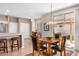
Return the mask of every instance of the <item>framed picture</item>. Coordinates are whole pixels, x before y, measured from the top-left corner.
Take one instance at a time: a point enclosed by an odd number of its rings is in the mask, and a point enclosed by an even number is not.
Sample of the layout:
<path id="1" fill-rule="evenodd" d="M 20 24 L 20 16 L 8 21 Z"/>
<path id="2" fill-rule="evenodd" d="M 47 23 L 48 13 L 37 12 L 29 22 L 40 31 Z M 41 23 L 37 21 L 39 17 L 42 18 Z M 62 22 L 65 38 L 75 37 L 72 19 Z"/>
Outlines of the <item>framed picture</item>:
<path id="1" fill-rule="evenodd" d="M 44 24 L 44 31 L 49 31 L 49 25 L 45 23 Z"/>

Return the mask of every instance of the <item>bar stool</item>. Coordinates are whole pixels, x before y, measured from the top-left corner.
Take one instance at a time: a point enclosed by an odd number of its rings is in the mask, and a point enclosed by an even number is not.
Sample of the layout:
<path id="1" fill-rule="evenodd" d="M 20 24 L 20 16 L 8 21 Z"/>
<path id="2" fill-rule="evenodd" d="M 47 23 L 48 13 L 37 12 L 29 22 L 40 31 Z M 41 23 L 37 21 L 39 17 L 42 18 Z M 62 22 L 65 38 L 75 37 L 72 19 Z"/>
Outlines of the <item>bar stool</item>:
<path id="1" fill-rule="evenodd" d="M 7 39 L 0 39 L 0 51 L 4 51 L 4 53 L 7 52 L 8 54 L 8 48 L 7 43 Z"/>
<path id="2" fill-rule="evenodd" d="M 19 37 L 15 37 L 11 38 L 11 50 L 12 52 L 14 48 L 17 48 L 19 51 Z"/>

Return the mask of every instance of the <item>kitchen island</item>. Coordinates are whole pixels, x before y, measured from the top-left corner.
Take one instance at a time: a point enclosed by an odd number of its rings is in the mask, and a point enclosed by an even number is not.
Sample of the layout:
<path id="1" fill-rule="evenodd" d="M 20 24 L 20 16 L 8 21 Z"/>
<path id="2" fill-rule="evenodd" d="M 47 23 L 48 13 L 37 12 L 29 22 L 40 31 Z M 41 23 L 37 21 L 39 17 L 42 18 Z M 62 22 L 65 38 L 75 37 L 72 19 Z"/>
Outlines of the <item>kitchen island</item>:
<path id="1" fill-rule="evenodd" d="M 5 46 L 7 46 L 9 51 L 10 47 L 11 43 L 10 45 L 11 42 L 9 41 L 14 40 L 16 39 L 12 39 L 17 37 L 18 39 L 18 44 L 20 49 L 22 46 L 22 35 L 21 34 L 17 34 L 7 33 L 0 33 L 0 40 L 6 39 L 5 40 L 7 41 L 7 45 Z"/>

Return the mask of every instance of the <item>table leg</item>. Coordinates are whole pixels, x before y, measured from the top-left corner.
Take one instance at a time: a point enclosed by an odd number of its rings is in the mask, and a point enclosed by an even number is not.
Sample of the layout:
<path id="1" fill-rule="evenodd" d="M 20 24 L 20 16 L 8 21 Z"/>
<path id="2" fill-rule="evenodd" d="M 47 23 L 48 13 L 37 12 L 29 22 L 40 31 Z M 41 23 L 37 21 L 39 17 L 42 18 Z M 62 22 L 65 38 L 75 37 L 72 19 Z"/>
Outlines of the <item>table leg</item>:
<path id="1" fill-rule="evenodd" d="M 47 43 L 47 55 L 50 56 L 50 43 Z"/>

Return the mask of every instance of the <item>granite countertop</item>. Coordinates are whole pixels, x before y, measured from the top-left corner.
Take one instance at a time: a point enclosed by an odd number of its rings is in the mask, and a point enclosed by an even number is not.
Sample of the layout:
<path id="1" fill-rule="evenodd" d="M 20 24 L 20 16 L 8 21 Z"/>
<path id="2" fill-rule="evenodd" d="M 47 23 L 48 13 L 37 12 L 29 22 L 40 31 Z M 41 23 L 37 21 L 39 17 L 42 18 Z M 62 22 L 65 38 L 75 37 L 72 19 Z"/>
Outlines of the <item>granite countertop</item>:
<path id="1" fill-rule="evenodd" d="M 15 36 L 20 35 L 22 34 L 14 33 L 16 34 L 12 33 L 0 33 L 0 36 Z"/>

